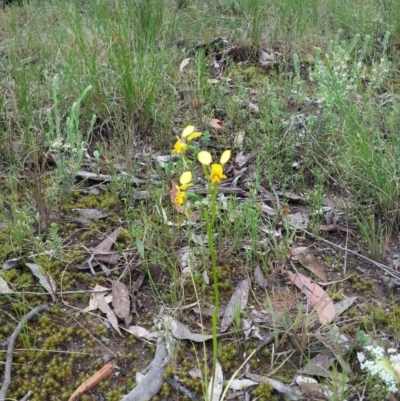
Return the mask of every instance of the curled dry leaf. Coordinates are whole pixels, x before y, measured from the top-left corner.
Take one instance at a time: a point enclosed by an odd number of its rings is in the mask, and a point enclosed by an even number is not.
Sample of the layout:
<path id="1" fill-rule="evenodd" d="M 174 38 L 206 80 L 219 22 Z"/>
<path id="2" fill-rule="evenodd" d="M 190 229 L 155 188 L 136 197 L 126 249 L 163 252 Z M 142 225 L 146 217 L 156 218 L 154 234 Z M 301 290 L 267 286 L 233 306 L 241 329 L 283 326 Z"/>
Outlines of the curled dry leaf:
<path id="1" fill-rule="evenodd" d="M 68 401 L 75 401 L 81 398 L 84 393 L 88 391 L 94 387 L 103 380 L 112 374 L 114 370 L 114 363 L 110 362 L 90 377 L 82 384 L 77 388 Z"/>
<path id="2" fill-rule="evenodd" d="M 179 66 L 180 72 L 186 72 L 187 69 L 190 61 L 192 59 L 190 58 L 185 58 L 180 64 L 180 68 Z"/>
<path id="3" fill-rule="evenodd" d="M 295 274 L 289 271 L 287 273 L 291 282 L 299 288 L 306 296 L 310 302 L 314 307 L 319 317 L 319 320 L 321 324 L 329 323 L 335 316 L 336 312 L 335 307 L 331 299 L 328 295 L 320 286 L 301 274 Z"/>
<path id="4" fill-rule="evenodd" d="M 130 333 L 139 338 L 142 338 L 146 340 L 151 341 L 157 340 L 157 338 L 161 336 L 161 332 L 150 332 L 146 329 L 142 327 L 138 326 L 131 326 L 126 330 Z"/>
<path id="5" fill-rule="evenodd" d="M 4 263 L 2 267 L 3 270 L 9 270 L 16 267 L 21 265 L 21 263 L 22 257 L 18 257 L 16 258 L 10 259 L 5 262 Z"/>
<path id="6" fill-rule="evenodd" d="M 314 254 L 310 252 L 310 250 L 306 247 L 298 247 L 290 250 L 291 258 L 294 261 L 298 261 L 303 266 L 311 272 L 322 281 L 325 282 L 327 281 L 327 277 L 323 266 L 319 263 Z"/>
<path id="7" fill-rule="evenodd" d="M 94 291 L 103 291 L 105 292 L 92 293 L 89 302 L 89 306 L 84 309 L 83 312 L 89 312 L 98 309 L 98 299 L 105 298 L 103 299 L 107 302 L 105 303 L 110 303 L 112 300 L 112 295 L 110 295 L 106 296 L 107 292 L 105 291 L 109 291 L 109 289 L 105 287 L 98 285 L 94 286 Z"/>
<path id="8" fill-rule="evenodd" d="M 190 340 L 194 342 L 203 342 L 208 340 L 212 338 L 212 335 L 204 335 L 191 332 L 187 326 L 180 322 L 176 319 L 170 316 L 164 316 L 164 325 L 166 328 L 171 330 L 172 335 L 176 338 L 180 340 Z"/>
<path id="9" fill-rule="evenodd" d="M 234 292 L 226 308 L 222 321 L 221 320 L 220 332 L 225 332 L 234 320 L 235 313 L 239 310 L 240 311 L 244 310 L 247 304 L 250 287 L 250 283 L 248 279 L 240 281 Z"/>
<path id="10" fill-rule="evenodd" d="M 33 274 L 38 278 L 40 283 L 46 291 L 50 294 L 53 301 L 54 303 L 56 300 L 55 294 L 56 292 L 56 284 L 53 278 L 47 273 L 45 273 L 43 268 L 37 264 L 33 263 L 26 263 L 26 266 L 29 267 Z"/>

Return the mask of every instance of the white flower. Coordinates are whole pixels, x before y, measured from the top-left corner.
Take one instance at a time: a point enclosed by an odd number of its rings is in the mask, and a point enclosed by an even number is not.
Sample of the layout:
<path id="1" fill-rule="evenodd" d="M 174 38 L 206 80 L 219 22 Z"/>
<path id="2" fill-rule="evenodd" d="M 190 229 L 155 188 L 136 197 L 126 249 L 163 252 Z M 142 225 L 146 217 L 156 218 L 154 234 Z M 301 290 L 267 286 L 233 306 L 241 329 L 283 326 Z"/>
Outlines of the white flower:
<path id="1" fill-rule="evenodd" d="M 369 374 L 373 375 L 378 375 L 382 382 L 385 388 L 389 392 L 395 393 L 398 391 L 398 387 L 400 376 L 399 374 L 400 370 L 399 363 L 400 365 L 400 354 L 396 354 L 397 350 L 391 347 L 387 352 L 391 354 L 388 358 L 383 347 L 370 345 L 363 348 L 368 351 L 375 360 L 366 360 L 360 364 L 361 369 L 368 371 Z"/>

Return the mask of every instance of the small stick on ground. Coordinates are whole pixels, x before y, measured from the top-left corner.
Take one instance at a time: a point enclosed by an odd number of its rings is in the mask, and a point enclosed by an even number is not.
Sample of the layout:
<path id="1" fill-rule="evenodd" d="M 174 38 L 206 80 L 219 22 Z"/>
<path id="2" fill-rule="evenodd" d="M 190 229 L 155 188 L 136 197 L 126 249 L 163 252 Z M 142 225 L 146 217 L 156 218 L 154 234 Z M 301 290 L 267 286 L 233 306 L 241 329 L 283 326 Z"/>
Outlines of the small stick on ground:
<path id="1" fill-rule="evenodd" d="M 196 401 L 200 401 L 200 397 L 199 397 L 193 392 L 188 389 L 182 385 L 174 379 L 170 377 L 169 377 L 164 380 L 170 385 L 170 387 L 173 389 L 183 396 L 188 398 L 191 400 Z"/>
<path id="2" fill-rule="evenodd" d="M 20 401 L 26 401 L 30 399 L 32 395 L 32 391 L 29 391 L 24 397 L 19 400 Z"/>
<path id="3" fill-rule="evenodd" d="M 36 307 L 23 317 L 8 340 L 1 345 L 7 345 L 7 353 L 4 374 L 4 378 L 2 387 L 0 390 L 0 400 L 6 399 L 6 393 L 10 384 L 11 380 L 11 373 L 13 354 L 15 342 L 20 332 L 29 320 L 41 313 L 49 308 L 49 304 L 43 304 Z"/>

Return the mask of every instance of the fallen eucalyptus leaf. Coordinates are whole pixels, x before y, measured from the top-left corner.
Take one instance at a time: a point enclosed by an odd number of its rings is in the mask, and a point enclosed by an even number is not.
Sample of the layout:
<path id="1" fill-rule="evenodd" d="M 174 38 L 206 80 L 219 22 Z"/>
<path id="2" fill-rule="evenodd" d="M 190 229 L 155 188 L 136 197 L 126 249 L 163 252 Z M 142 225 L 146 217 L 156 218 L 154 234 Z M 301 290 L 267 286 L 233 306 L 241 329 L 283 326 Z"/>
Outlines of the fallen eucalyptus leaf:
<path id="1" fill-rule="evenodd" d="M 236 313 L 239 311 L 243 311 L 247 304 L 250 287 L 250 283 L 248 279 L 246 279 L 239 282 L 231 298 L 226 307 L 224 315 L 222 319 L 220 328 L 220 332 L 225 332 L 233 321 Z"/>
<path id="2" fill-rule="evenodd" d="M 226 383 L 231 390 L 233 390 L 238 391 L 243 390 L 251 386 L 258 385 L 258 383 L 252 380 L 248 379 L 236 379 L 229 381 Z"/>
<path id="3" fill-rule="evenodd" d="M 303 366 L 298 372 L 306 375 L 315 376 L 319 376 L 332 379 L 334 374 L 329 370 L 336 360 L 334 354 L 330 352 L 325 352 L 320 354 L 319 354 L 314 357 Z"/>
<path id="4" fill-rule="evenodd" d="M 303 266 L 311 272 L 317 277 L 321 280 L 325 282 L 327 281 L 327 278 L 324 267 L 319 263 L 314 254 L 309 251 L 309 248 L 305 247 L 298 247 L 290 250 L 291 259 L 294 261 L 298 261 Z"/>
<path id="5" fill-rule="evenodd" d="M 0 277 L 0 294 L 11 294 L 15 293 L 14 291 L 9 288 L 8 284 L 4 279 Z"/>
<path id="6" fill-rule="evenodd" d="M 52 277 L 48 273 L 44 273 L 44 271 L 42 267 L 35 263 L 26 263 L 26 266 L 29 267 L 32 272 L 39 280 L 39 282 L 43 287 L 50 295 L 54 303 L 56 300 L 55 294 L 56 292 L 56 284 Z"/>
<path id="7" fill-rule="evenodd" d="M 335 310 L 336 312 L 335 317 L 337 317 L 341 315 L 344 312 L 354 303 L 357 298 L 357 296 L 353 296 L 353 297 L 344 298 L 344 299 L 340 301 L 335 304 Z"/>
<path id="8" fill-rule="evenodd" d="M 266 280 L 260 267 L 257 264 L 257 266 L 254 273 L 254 279 L 256 283 L 257 284 L 263 289 L 267 288 L 268 284 L 267 280 Z"/>
<path id="9" fill-rule="evenodd" d="M 114 313 L 107 303 L 104 298 L 101 298 L 97 300 L 99 310 L 106 314 L 108 320 L 117 332 L 123 337 L 124 337 L 120 331 L 117 319 Z"/>
<path id="10" fill-rule="evenodd" d="M 113 305 L 115 315 L 121 319 L 124 319 L 126 328 L 127 328 L 132 320 L 132 316 L 130 313 L 130 306 L 131 304 L 128 289 L 124 283 L 114 280 L 110 280 L 112 287 L 112 307 Z"/>
<path id="11" fill-rule="evenodd" d="M 112 295 L 105 296 L 107 294 L 106 290 L 109 291 L 109 289 L 105 287 L 98 285 L 94 286 L 94 291 L 103 291 L 105 292 L 92 293 L 89 302 L 89 306 L 84 309 L 83 308 L 83 312 L 87 312 L 92 311 L 98 309 L 98 299 L 104 298 L 107 303 L 110 303 L 112 300 Z"/>
<path id="12" fill-rule="evenodd" d="M 161 335 L 161 333 L 159 332 L 150 332 L 146 329 L 142 327 L 138 326 L 131 326 L 126 330 L 130 333 L 139 338 L 142 338 L 146 340 L 151 341 L 157 340 Z"/>
<path id="13" fill-rule="evenodd" d="M 170 316 L 164 316 L 164 325 L 166 328 L 171 330 L 172 335 L 176 338 L 180 340 L 190 340 L 194 342 L 203 342 L 208 340 L 212 338 L 212 335 L 204 335 L 191 332 L 187 326 L 180 322 L 176 319 Z"/>
<path id="14" fill-rule="evenodd" d="M 213 374 L 214 377 L 211 377 L 208 387 L 207 396 L 207 400 L 210 401 L 219 401 L 222 393 L 223 387 L 223 375 L 222 368 L 218 360 L 216 362 L 215 371 Z M 212 387 L 212 382 L 214 385 L 214 387 Z"/>
<path id="15" fill-rule="evenodd" d="M 318 315 L 321 324 L 329 323 L 335 316 L 336 312 L 335 307 L 331 299 L 328 295 L 320 286 L 301 274 L 295 274 L 289 271 L 287 271 L 290 281 L 300 289 L 306 296 L 310 302 L 314 307 Z"/>
<path id="16" fill-rule="evenodd" d="M 285 384 L 277 380 L 267 377 L 254 374 L 246 373 L 246 377 L 258 383 L 267 383 L 277 391 L 283 394 L 292 401 L 296 401 L 300 399 L 304 398 L 304 395 L 297 385 L 291 385 Z"/>

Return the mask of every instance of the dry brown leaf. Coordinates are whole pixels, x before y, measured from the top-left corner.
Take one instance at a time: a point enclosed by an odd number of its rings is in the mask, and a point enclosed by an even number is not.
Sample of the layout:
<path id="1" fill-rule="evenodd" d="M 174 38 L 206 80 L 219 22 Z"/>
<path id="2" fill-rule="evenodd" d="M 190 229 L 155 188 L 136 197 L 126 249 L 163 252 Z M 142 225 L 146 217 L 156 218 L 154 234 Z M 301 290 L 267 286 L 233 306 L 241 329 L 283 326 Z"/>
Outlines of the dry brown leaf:
<path id="1" fill-rule="evenodd" d="M 94 387 L 103 380 L 112 374 L 114 370 L 114 362 L 110 362 L 104 366 L 98 371 L 90 377 L 82 384 L 77 388 L 68 401 L 75 401 L 79 399 L 84 393 L 88 391 Z"/>
<path id="2" fill-rule="evenodd" d="M 106 313 L 107 318 L 116 331 L 123 337 L 122 333 L 121 333 L 119 328 L 117 319 L 114 313 L 107 303 L 104 298 L 101 298 L 97 300 L 98 307 L 105 315 Z"/>
<path id="3" fill-rule="evenodd" d="M 250 283 L 248 279 L 246 279 L 239 282 L 231 298 L 226 307 L 224 315 L 222 321 L 221 320 L 220 332 L 225 332 L 234 320 L 235 313 L 239 310 L 240 311 L 244 310 L 247 304 L 250 287 Z"/>
<path id="4" fill-rule="evenodd" d="M 209 126 L 215 129 L 219 130 L 224 129 L 223 124 L 225 123 L 221 120 L 217 119 L 211 119 L 209 123 Z"/>
<path id="5" fill-rule="evenodd" d="M 287 271 L 290 281 L 295 285 L 305 294 L 307 298 L 314 307 L 319 317 L 319 320 L 321 324 L 329 323 L 335 316 L 336 312 L 335 307 L 331 299 L 328 295 L 320 286 L 301 274 L 295 274 L 289 271 Z"/>
<path id="6" fill-rule="evenodd" d="M 109 291 L 109 289 L 105 287 L 98 285 L 94 286 L 94 291 L 105 291 L 103 292 L 92 293 L 89 302 L 89 306 L 84 309 L 83 312 L 87 312 L 92 311 L 98 309 L 98 299 L 104 298 L 106 301 L 106 303 L 110 303 L 112 300 L 112 295 L 106 296 L 107 293 L 106 290 Z"/>
<path id="7" fill-rule="evenodd" d="M 121 319 L 124 319 L 126 328 L 128 327 L 132 320 L 132 317 L 130 313 L 130 298 L 128 289 L 124 283 L 113 280 L 109 280 L 112 284 L 112 307 L 113 305 L 115 315 Z"/>
<path id="8" fill-rule="evenodd" d="M 90 249 L 95 255 L 105 253 L 103 252 L 109 253 L 110 250 L 113 244 L 115 244 L 116 240 L 117 240 L 118 236 L 122 229 L 121 227 L 116 228 L 111 234 L 107 235 L 105 239 L 99 244 L 95 247 Z"/>
<path id="9" fill-rule="evenodd" d="M 50 274 L 44 272 L 43 268 L 37 264 L 33 263 L 26 263 L 26 266 L 29 267 L 33 274 L 38 278 L 40 283 L 46 291 L 50 294 L 53 301 L 54 303 L 56 300 L 55 294 L 56 292 L 56 284 L 54 280 L 50 275 Z"/>
<path id="10" fill-rule="evenodd" d="M 259 266 L 257 266 L 254 273 L 254 279 L 256 283 L 257 284 L 263 289 L 267 288 L 268 284 L 268 282 L 265 278 L 261 269 Z"/>
<path id="11" fill-rule="evenodd" d="M 314 254 L 310 252 L 309 248 L 305 247 L 298 247 L 290 250 L 291 258 L 294 261 L 298 261 L 303 266 L 311 272 L 322 281 L 325 282 L 327 281 L 327 277 L 323 266 L 319 263 Z"/>

